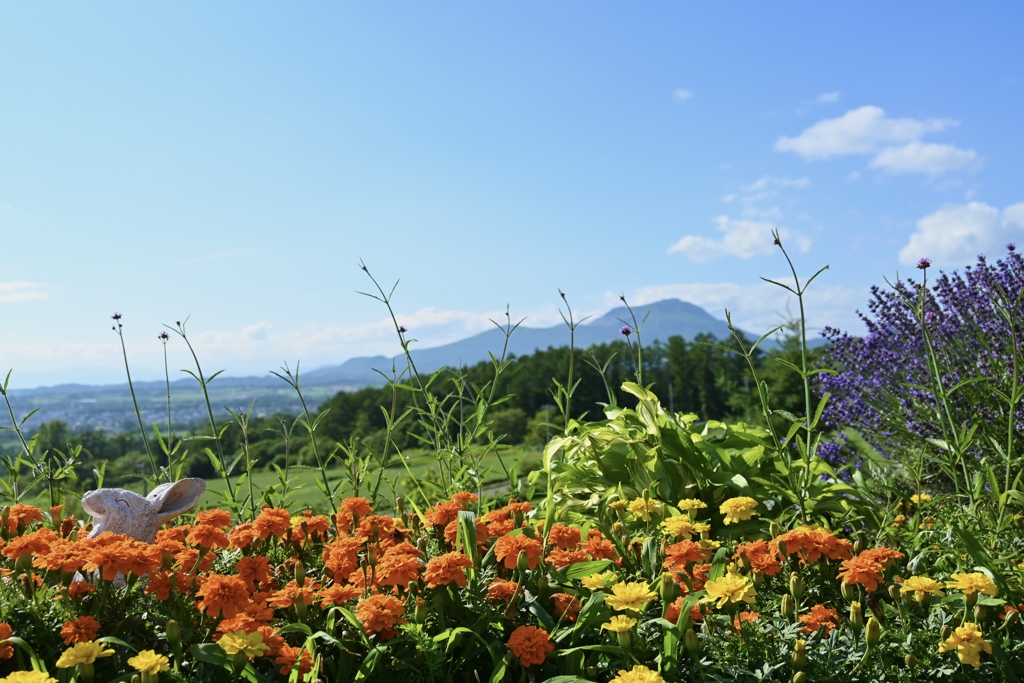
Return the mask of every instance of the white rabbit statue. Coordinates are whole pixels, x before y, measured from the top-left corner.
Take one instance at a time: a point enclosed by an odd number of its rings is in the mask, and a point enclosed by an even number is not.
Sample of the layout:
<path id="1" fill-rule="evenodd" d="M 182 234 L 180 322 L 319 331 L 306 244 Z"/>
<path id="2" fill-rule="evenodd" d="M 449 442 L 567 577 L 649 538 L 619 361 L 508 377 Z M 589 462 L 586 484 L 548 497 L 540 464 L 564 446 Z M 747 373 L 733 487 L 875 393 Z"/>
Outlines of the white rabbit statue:
<path id="1" fill-rule="evenodd" d="M 87 492 L 82 496 L 82 508 L 94 518 L 90 538 L 106 531 L 126 535 L 132 538 L 149 543 L 154 542 L 157 530 L 166 522 L 195 505 L 206 488 L 205 480 L 197 478 L 185 478 L 176 482 L 161 484 L 144 497 L 134 492 L 118 488 L 105 488 Z"/>

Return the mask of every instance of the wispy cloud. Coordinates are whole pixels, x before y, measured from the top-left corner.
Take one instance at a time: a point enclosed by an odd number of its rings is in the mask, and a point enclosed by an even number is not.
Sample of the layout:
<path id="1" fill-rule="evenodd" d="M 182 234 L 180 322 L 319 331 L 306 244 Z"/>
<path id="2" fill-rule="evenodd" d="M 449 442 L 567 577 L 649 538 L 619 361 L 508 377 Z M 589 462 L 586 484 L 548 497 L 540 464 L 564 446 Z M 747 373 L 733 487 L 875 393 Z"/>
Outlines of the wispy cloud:
<path id="1" fill-rule="evenodd" d="M 708 262 L 724 256 L 731 256 L 743 259 L 769 255 L 775 250 L 771 231 L 777 227 L 772 222 L 744 219 L 738 219 L 723 215 L 715 218 L 716 231 L 721 236 L 717 238 L 698 235 L 686 235 L 668 249 L 668 253 L 678 253 L 695 262 Z M 779 228 L 780 236 L 788 242 L 793 242 L 799 251 L 805 252 L 811 247 L 811 241 L 806 236 L 785 228 Z"/>
<path id="2" fill-rule="evenodd" d="M 970 202 L 965 204 L 947 206 L 920 219 L 916 225 L 916 229 L 899 253 L 900 262 L 907 266 L 915 265 L 920 258 L 928 257 L 936 265 L 960 266 L 973 262 L 978 254 L 993 254 L 1001 252 L 1005 243 L 1024 238 L 1024 202 L 1012 205 L 1002 210 L 981 202 Z"/>
<path id="3" fill-rule="evenodd" d="M 727 194 L 722 199 L 726 202 L 732 202 L 737 201 L 745 203 L 752 203 L 772 198 L 778 195 L 780 190 L 789 188 L 798 189 L 804 189 L 810 185 L 809 179 L 805 177 L 798 178 L 778 177 L 765 175 L 754 182 L 741 188 L 739 192 Z"/>
<path id="4" fill-rule="evenodd" d="M 10 303 L 32 301 L 44 300 L 48 298 L 48 294 L 41 284 L 24 281 L 9 281 L 5 282 L 0 282 L 0 303 Z"/>
<path id="5" fill-rule="evenodd" d="M 960 149 L 952 145 L 925 143 L 914 141 L 903 146 L 884 149 L 877 154 L 869 164 L 869 168 L 878 168 L 893 173 L 921 173 L 929 175 L 937 175 L 974 166 L 979 159 L 975 151 Z"/>
<path id="6" fill-rule="evenodd" d="M 694 97 L 694 92 L 690 90 L 682 88 L 676 88 L 672 94 L 674 99 L 678 102 L 686 102 Z"/>
<path id="7" fill-rule="evenodd" d="M 817 104 L 829 104 L 838 102 L 841 94 L 839 91 L 833 91 L 831 92 L 823 93 L 816 97 L 814 101 Z"/>

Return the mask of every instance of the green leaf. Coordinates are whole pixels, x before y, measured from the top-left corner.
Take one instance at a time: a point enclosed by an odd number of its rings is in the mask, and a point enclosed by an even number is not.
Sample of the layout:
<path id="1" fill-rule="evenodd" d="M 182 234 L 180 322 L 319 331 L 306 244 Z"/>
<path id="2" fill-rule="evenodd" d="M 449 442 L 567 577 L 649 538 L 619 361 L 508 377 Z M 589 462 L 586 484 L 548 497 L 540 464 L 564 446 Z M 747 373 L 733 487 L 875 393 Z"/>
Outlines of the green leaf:
<path id="1" fill-rule="evenodd" d="M 593 560 L 574 563 L 564 568 L 563 572 L 567 579 L 572 580 L 577 580 L 602 572 L 611 564 L 611 560 Z"/>

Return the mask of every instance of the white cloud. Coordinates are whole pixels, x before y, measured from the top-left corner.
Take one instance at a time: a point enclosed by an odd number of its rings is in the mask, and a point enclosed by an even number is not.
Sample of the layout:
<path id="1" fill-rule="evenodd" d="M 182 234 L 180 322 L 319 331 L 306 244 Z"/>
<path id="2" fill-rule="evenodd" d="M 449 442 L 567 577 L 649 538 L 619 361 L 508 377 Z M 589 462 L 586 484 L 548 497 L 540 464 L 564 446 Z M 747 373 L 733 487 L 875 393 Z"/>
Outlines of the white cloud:
<path id="1" fill-rule="evenodd" d="M 824 93 L 815 98 L 815 102 L 819 104 L 828 104 L 838 102 L 840 98 L 840 91 L 831 91 L 833 92 Z"/>
<path id="2" fill-rule="evenodd" d="M 776 227 L 773 223 L 746 219 L 736 219 L 725 216 L 719 216 L 715 218 L 717 232 L 722 234 L 719 239 L 697 235 L 686 235 L 669 248 L 668 253 L 678 253 L 695 262 L 707 262 L 723 256 L 733 256 L 744 259 L 771 254 L 775 248 L 771 231 Z M 798 250 L 805 253 L 810 247 L 811 241 L 803 235 L 782 228 L 778 230 L 784 242 L 795 242 Z"/>
<path id="3" fill-rule="evenodd" d="M 902 146 L 883 149 L 870 162 L 869 167 L 882 169 L 894 173 L 922 173 L 930 175 L 939 175 L 944 173 L 969 167 L 976 163 L 978 156 L 974 150 L 965 150 L 949 145 L 913 141 Z"/>
<path id="4" fill-rule="evenodd" d="M 690 90 L 681 88 L 678 88 L 673 91 L 673 97 L 676 101 L 681 102 L 686 102 L 694 97 L 694 93 Z"/>
<path id="5" fill-rule="evenodd" d="M 42 285 L 35 283 L 23 281 L 10 281 L 6 282 L 0 282 L 0 303 L 8 303 L 32 301 L 44 300 L 48 298 L 48 294 L 43 290 Z"/>
<path id="6" fill-rule="evenodd" d="M 916 141 L 928 133 L 942 131 L 957 124 L 953 119 L 935 119 L 919 120 L 908 118 L 888 118 L 882 108 L 874 106 L 862 106 L 836 118 L 819 121 L 795 137 L 780 137 L 774 146 L 777 151 L 791 151 L 807 159 L 825 159 L 835 156 L 873 153 L 886 146 Z"/>
<path id="7" fill-rule="evenodd" d="M 736 201 L 751 203 L 771 198 L 778 195 L 780 189 L 789 188 L 803 189 L 809 186 L 810 182 L 806 177 L 796 178 L 778 177 L 765 175 L 748 185 L 742 187 L 739 192 L 730 193 L 722 197 L 723 201 L 729 203 Z"/>
<path id="8" fill-rule="evenodd" d="M 973 262 L 978 254 L 1000 252 L 1005 243 L 1024 237 L 1024 201 L 1001 210 L 981 202 L 971 202 L 966 204 L 947 206 L 919 220 L 915 231 L 898 255 L 902 265 L 914 265 L 922 258 L 929 258 L 934 265 L 958 266 Z"/>

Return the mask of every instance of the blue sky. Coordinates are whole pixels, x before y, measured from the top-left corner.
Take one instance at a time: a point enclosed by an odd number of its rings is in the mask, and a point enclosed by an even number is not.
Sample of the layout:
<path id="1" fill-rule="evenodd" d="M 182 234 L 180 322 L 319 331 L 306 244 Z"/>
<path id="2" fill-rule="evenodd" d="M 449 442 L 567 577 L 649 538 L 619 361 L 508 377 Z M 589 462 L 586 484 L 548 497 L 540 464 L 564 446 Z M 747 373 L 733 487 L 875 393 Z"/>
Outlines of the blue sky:
<path id="1" fill-rule="evenodd" d="M 767 330 L 796 306 L 758 277 L 783 277 L 787 269 L 769 234 L 778 227 L 802 274 L 830 265 L 810 293 L 810 323 L 855 329 L 871 285 L 908 273 L 922 255 L 949 270 L 1024 236 L 1024 46 L 1018 38 L 1024 10 L 1020 3 L 599 3 L 492 3 L 80 3 L 58 7 L 13 2 L 0 7 L 0 294 L 2 370 L 13 369 L 12 385 L 123 381 L 123 364 L 109 315 L 121 312 L 134 375 L 162 378 L 161 324 L 185 319 L 205 369 L 255 375 L 299 359 L 309 368 L 399 349 L 383 306 L 356 293 L 372 286 L 358 265 L 361 258 L 386 287 L 400 280 L 393 300 L 400 320 L 424 348 L 486 330 L 506 308 L 533 327 L 557 323 L 561 288 L 578 314 L 605 312 L 624 294 L 632 304 L 682 297 L 755 332 Z M 190 365 L 183 345 L 171 339 L 171 371 Z"/>

